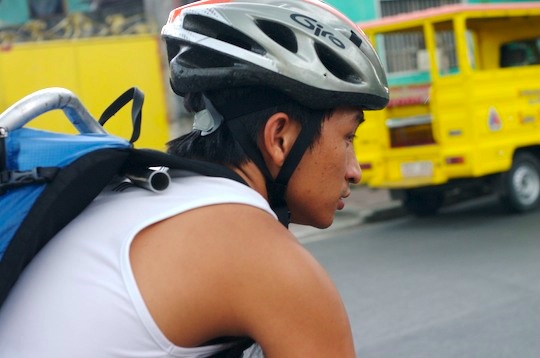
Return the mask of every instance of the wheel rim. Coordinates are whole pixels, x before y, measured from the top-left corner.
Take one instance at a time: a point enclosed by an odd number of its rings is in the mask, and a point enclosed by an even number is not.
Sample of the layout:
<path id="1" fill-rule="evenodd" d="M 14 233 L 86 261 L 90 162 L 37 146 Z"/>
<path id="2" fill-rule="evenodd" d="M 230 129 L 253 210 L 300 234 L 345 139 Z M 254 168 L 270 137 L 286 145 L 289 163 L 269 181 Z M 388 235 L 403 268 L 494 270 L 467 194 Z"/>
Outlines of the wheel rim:
<path id="1" fill-rule="evenodd" d="M 525 164 L 516 169 L 513 178 L 513 186 L 515 190 L 517 200 L 524 205 L 530 205 L 534 203 L 538 199 L 540 192 L 540 178 L 538 173 L 532 165 Z"/>

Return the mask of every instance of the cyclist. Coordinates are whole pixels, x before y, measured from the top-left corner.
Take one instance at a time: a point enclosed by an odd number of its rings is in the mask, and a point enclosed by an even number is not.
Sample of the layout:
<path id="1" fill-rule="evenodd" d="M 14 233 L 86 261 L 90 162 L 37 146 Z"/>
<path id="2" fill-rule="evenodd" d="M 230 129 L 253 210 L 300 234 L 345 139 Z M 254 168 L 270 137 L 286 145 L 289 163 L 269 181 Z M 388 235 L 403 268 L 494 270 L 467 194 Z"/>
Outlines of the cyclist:
<path id="1" fill-rule="evenodd" d="M 289 222 L 327 228 L 350 192 L 349 184 L 359 182 L 361 173 L 351 143 L 365 110 L 381 109 L 388 103 L 387 81 L 376 54 L 361 30 L 336 10 L 318 0 L 206 0 L 174 9 L 162 31 L 170 60 L 171 86 L 195 115 L 193 131 L 169 143 L 169 153 L 226 166 L 239 180 L 189 174 L 175 177 L 166 194 L 159 195 L 135 188 L 123 191 L 106 190 L 88 208 L 49 243 L 25 270 L 0 313 L 0 357 L 183 357 L 238 356 L 255 341 L 267 357 L 355 357 L 350 323 L 338 292 L 326 272 L 286 228 Z"/>

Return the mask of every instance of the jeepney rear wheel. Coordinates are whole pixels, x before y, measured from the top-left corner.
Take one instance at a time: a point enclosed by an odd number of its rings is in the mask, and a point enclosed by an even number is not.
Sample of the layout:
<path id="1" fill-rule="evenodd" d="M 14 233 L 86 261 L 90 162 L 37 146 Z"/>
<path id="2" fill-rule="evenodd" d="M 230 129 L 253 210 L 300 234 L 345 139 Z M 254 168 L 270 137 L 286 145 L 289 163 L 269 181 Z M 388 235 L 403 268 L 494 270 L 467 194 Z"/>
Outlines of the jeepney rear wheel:
<path id="1" fill-rule="evenodd" d="M 435 215 L 444 204 L 444 193 L 441 191 L 432 190 L 426 191 L 406 190 L 404 199 L 402 200 L 402 204 L 407 211 L 419 217 L 423 217 Z"/>
<path id="2" fill-rule="evenodd" d="M 512 212 L 519 213 L 530 211 L 537 208 L 540 204 L 540 161 L 531 153 L 523 152 L 515 155 L 511 169 L 507 172 L 503 174 L 502 179 L 503 190 L 500 196 L 501 202 L 506 209 Z"/>

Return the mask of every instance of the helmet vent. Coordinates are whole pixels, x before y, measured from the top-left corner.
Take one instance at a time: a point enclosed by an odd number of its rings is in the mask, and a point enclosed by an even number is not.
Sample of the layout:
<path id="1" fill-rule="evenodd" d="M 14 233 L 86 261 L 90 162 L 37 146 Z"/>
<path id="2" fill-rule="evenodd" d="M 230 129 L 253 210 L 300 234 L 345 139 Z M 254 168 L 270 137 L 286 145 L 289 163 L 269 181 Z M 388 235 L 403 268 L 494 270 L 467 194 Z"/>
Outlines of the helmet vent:
<path id="1" fill-rule="evenodd" d="M 256 25 L 269 37 L 274 41 L 292 53 L 296 53 L 298 50 L 298 45 L 296 37 L 291 29 L 281 24 L 272 21 L 262 20 L 257 20 Z"/>
<path id="2" fill-rule="evenodd" d="M 199 15 L 191 14 L 186 16 L 183 23 L 183 27 L 187 30 L 201 34 L 230 44 L 255 53 L 263 55 L 266 54 L 266 50 L 259 44 L 252 39 L 241 32 L 225 24 L 213 19 Z"/>
<path id="3" fill-rule="evenodd" d="M 330 49 L 327 46 L 317 43 L 316 42 L 315 47 L 316 51 L 321 63 L 325 66 L 328 71 L 338 78 L 344 81 L 352 83 L 363 83 L 362 79 L 354 69 L 337 55 Z"/>
<path id="4" fill-rule="evenodd" d="M 213 50 L 202 47 L 187 47 L 181 50 L 175 60 L 187 68 L 229 68 L 235 66 L 235 61 L 231 58 Z"/>

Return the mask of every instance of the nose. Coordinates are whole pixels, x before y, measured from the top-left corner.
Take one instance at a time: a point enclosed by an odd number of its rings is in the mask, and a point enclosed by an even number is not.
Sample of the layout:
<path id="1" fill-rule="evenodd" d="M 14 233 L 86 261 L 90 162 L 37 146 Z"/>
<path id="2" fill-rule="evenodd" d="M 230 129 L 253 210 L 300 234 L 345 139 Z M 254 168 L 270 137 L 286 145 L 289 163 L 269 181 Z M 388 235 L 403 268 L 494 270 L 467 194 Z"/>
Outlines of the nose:
<path id="1" fill-rule="evenodd" d="M 354 152 L 353 150 L 348 157 L 348 160 L 346 174 L 346 179 L 349 183 L 353 184 L 357 184 L 360 182 L 362 174 L 359 162 L 358 161 Z"/>

